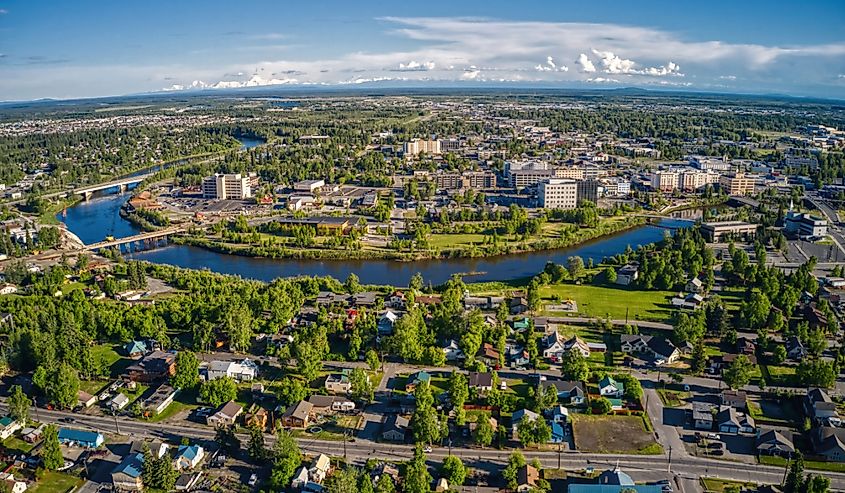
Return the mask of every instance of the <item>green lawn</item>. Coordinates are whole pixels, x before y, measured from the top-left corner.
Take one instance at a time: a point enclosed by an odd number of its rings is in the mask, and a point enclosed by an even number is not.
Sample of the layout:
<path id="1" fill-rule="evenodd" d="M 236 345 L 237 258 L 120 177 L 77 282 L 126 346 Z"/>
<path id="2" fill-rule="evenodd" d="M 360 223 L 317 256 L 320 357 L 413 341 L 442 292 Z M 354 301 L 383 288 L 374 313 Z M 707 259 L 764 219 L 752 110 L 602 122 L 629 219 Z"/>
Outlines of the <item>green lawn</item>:
<path id="1" fill-rule="evenodd" d="M 685 400 L 691 396 L 689 392 L 678 391 L 667 389 L 658 389 L 657 392 L 666 407 L 680 407 L 685 404 Z"/>
<path id="2" fill-rule="evenodd" d="M 814 461 L 805 459 L 804 464 L 806 469 L 834 472 L 845 472 L 845 463 L 837 462 Z M 768 456 L 760 456 L 758 460 L 762 464 L 785 467 L 788 460 L 782 457 Z"/>
<path id="3" fill-rule="evenodd" d="M 3 441 L 3 446 L 14 453 L 28 453 L 34 448 L 34 444 L 29 443 L 13 436 Z"/>
<path id="4" fill-rule="evenodd" d="M 748 483 L 737 481 L 725 480 L 718 478 L 709 478 L 705 477 L 700 479 L 701 484 L 706 492 L 722 493 L 729 487 L 738 487 L 741 489 L 747 488 L 755 489 L 757 485 L 754 483 Z"/>
<path id="5" fill-rule="evenodd" d="M 33 487 L 27 490 L 31 493 L 64 493 L 77 488 L 85 482 L 77 476 L 50 471 L 49 470 L 39 482 Z"/>
<path id="6" fill-rule="evenodd" d="M 486 237 L 484 234 L 462 233 L 456 234 L 430 234 L 429 241 L 431 248 L 444 249 L 449 249 L 464 246 L 468 246 L 471 244 L 481 244 Z"/>
<path id="7" fill-rule="evenodd" d="M 555 299 L 564 300 L 571 299 L 577 302 L 578 308 L 578 315 L 602 318 L 609 316 L 613 319 L 628 319 L 633 322 L 637 320 L 666 321 L 670 318 L 672 311 L 669 301 L 675 293 L 667 291 L 648 291 L 629 289 L 622 286 L 598 286 L 590 285 L 558 284 L 541 287 L 540 294 L 544 301 L 548 303 Z M 572 313 L 558 313 L 562 316 L 577 316 Z"/>
<path id="8" fill-rule="evenodd" d="M 767 384 L 773 386 L 797 386 L 796 367 L 788 366 L 760 365 L 761 373 L 766 379 Z"/>
<path id="9" fill-rule="evenodd" d="M 185 410 L 196 408 L 198 406 L 181 402 L 174 400 L 164 411 L 154 416 L 147 418 L 147 421 L 156 423 L 164 421 L 172 417 Z"/>

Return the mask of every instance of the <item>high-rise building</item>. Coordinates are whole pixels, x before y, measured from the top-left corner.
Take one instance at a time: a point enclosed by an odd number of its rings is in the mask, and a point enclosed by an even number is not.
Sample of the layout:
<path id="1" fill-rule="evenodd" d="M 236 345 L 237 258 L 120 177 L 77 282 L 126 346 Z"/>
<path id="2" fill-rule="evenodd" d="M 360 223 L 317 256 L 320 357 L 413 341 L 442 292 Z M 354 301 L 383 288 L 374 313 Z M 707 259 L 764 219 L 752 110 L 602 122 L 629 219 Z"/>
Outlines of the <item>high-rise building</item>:
<path id="1" fill-rule="evenodd" d="M 220 173 L 204 178 L 202 183 L 203 197 L 213 199 L 220 199 L 241 200 L 252 197 L 252 192 L 249 177 L 238 174 L 218 174 Z"/>
<path id="2" fill-rule="evenodd" d="M 404 154 L 407 156 L 416 156 L 422 153 L 437 155 L 441 154 L 440 140 L 434 140 L 414 139 L 409 142 L 404 143 L 403 148 Z"/>
<path id="3" fill-rule="evenodd" d="M 722 175 L 719 179 L 720 188 L 728 194 L 732 196 L 754 194 L 755 179 L 739 172 Z"/>
<path id="4" fill-rule="evenodd" d="M 651 189 L 663 192 L 672 192 L 677 188 L 679 179 L 678 173 L 674 171 L 669 171 L 664 170 L 653 172 L 650 176 Z"/>
<path id="5" fill-rule="evenodd" d="M 539 183 L 539 205 L 544 208 L 565 209 L 572 209 L 577 207 L 578 199 L 578 185 L 576 181 L 571 179 L 554 178 L 550 178 Z"/>
<path id="6" fill-rule="evenodd" d="M 598 200 L 598 181 L 594 179 L 589 179 L 585 180 L 580 180 L 576 181 L 577 188 L 576 199 L 579 204 L 586 200 L 591 202 L 595 205 Z"/>
<path id="7" fill-rule="evenodd" d="M 535 185 L 545 180 L 555 177 L 555 171 L 551 169 L 522 169 L 518 170 L 511 170 L 509 177 L 510 185 L 517 190 L 522 190 L 527 187 Z"/>

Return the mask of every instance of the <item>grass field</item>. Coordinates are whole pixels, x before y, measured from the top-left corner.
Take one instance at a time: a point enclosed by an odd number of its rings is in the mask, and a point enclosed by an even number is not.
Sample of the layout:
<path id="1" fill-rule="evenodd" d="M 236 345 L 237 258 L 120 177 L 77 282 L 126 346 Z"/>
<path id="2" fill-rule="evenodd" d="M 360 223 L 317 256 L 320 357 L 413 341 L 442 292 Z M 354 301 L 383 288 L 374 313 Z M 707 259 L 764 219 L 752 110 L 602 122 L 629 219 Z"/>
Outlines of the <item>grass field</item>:
<path id="1" fill-rule="evenodd" d="M 607 416 L 574 414 L 572 418 L 576 449 L 582 452 L 654 455 L 663 453 L 662 447 L 654 441 L 652 434 L 644 429 L 643 421 L 640 416 Z"/>
<path id="2" fill-rule="evenodd" d="M 25 441 L 15 437 L 10 437 L 3 441 L 3 446 L 14 453 L 28 453 L 34 448 L 34 444 L 29 443 Z"/>
<path id="3" fill-rule="evenodd" d="M 677 391 L 668 389 L 658 389 L 657 392 L 666 407 L 680 407 L 684 405 L 684 401 L 690 397 L 690 392 Z"/>
<path id="4" fill-rule="evenodd" d="M 609 316 L 613 319 L 625 319 L 627 314 L 628 319 L 632 321 L 641 320 L 658 321 L 662 322 L 668 320 L 672 313 L 669 301 L 674 293 L 667 291 L 647 291 L 627 289 L 623 287 L 565 284 L 558 284 L 540 288 L 540 296 L 546 302 L 557 299 L 562 300 L 572 299 L 578 303 L 578 314 L 586 316 L 603 318 Z M 571 313 L 560 313 L 561 316 L 576 316 Z"/>
<path id="5" fill-rule="evenodd" d="M 737 487 L 740 489 L 745 489 L 745 487 L 755 489 L 757 485 L 754 483 L 748 483 L 737 481 L 725 480 L 717 478 L 705 478 L 700 479 L 702 486 L 706 492 L 723 493 L 728 487 Z"/>
<path id="6" fill-rule="evenodd" d="M 79 487 L 84 481 L 79 477 L 52 471 L 48 471 L 40 481 L 33 487 L 27 490 L 32 493 L 65 493 Z"/>
<path id="7" fill-rule="evenodd" d="M 763 365 L 760 367 L 762 376 L 766 379 L 766 384 L 773 386 L 797 386 L 798 383 L 795 371 L 797 367 L 768 365 Z"/>
<path id="8" fill-rule="evenodd" d="M 805 469 L 835 472 L 845 472 L 845 463 L 837 462 L 829 462 L 809 460 L 805 458 L 804 461 Z M 758 461 L 762 464 L 771 465 L 782 467 L 785 467 L 788 460 L 782 457 L 768 456 L 760 456 Z"/>

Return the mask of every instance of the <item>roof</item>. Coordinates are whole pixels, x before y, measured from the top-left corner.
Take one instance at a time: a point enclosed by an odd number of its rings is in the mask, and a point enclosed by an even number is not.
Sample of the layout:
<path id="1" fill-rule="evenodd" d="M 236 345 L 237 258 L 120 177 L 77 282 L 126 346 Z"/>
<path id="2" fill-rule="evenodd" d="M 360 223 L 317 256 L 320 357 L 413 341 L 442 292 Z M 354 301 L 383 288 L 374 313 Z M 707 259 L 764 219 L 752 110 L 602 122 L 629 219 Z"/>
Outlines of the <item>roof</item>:
<path id="1" fill-rule="evenodd" d="M 93 443 L 102 442 L 103 438 L 101 434 L 94 432 L 74 429 L 66 428 L 60 428 L 58 434 L 59 441 L 70 441 L 84 443 Z"/>
<path id="2" fill-rule="evenodd" d="M 7 416 L 0 418 L 0 425 L 4 428 L 8 427 L 14 423 L 15 423 L 15 420 L 8 416 Z"/>
<path id="3" fill-rule="evenodd" d="M 324 454 L 321 453 L 312 463 L 312 467 L 322 471 L 328 471 L 330 464 L 330 458 Z"/>
<path id="4" fill-rule="evenodd" d="M 129 354 L 140 352 L 146 352 L 147 348 L 145 341 L 131 341 L 125 345 L 125 351 Z"/>
<path id="5" fill-rule="evenodd" d="M 520 485 L 527 485 L 535 487 L 540 477 L 538 470 L 529 464 L 525 464 L 518 469 L 517 474 L 517 483 Z"/>
<path id="6" fill-rule="evenodd" d="M 310 402 L 304 401 L 299 401 L 294 405 L 289 406 L 283 415 L 285 417 L 292 417 L 303 420 L 307 419 L 308 416 L 313 408 L 313 406 Z"/>
<path id="7" fill-rule="evenodd" d="M 786 437 L 776 430 L 770 430 L 760 435 L 757 439 L 757 448 L 762 450 L 775 449 L 786 449 L 794 453 L 795 448 L 791 440 L 787 439 Z"/>
<path id="8" fill-rule="evenodd" d="M 229 401 L 221 406 L 215 414 L 215 415 L 220 414 L 232 418 L 236 417 L 243 411 L 243 407 L 234 401 Z"/>
<path id="9" fill-rule="evenodd" d="M 668 339 L 656 337 L 652 337 L 647 343 L 650 349 L 657 355 L 661 356 L 670 357 L 677 349 Z"/>
<path id="10" fill-rule="evenodd" d="M 522 420 L 522 419 L 527 418 L 533 421 L 539 418 L 538 414 L 530 410 L 526 409 L 521 409 L 512 413 L 511 420 L 512 424 L 516 424 Z"/>
<path id="11" fill-rule="evenodd" d="M 620 382 L 618 382 L 609 376 L 605 376 L 599 383 L 599 388 L 603 388 L 605 387 L 612 386 L 620 390 L 624 390 L 624 385 Z"/>
<path id="12" fill-rule="evenodd" d="M 195 445 L 181 445 L 177 451 L 177 457 L 184 457 L 192 462 L 201 453 L 202 447 Z"/>
<path id="13" fill-rule="evenodd" d="M 619 493 L 623 491 L 634 491 L 637 493 L 662 493 L 662 487 L 659 485 L 636 485 L 630 486 L 593 484 L 575 483 L 570 483 L 568 487 L 568 493 Z"/>
<path id="14" fill-rule="evenodd" d="M 488 372 L 470 372 L 468 378 L 468 385 L 471 387 L 491 387 L 493 383 L 493 377 L 492 373 Z"/>
<path id="15" fill-rule="evenodd" d="M 604 470 L 599 476 L 598 483 L 604 485 L 609 485 L 632 486 L 635 484 L 630 476 L 617 467 L 612 470 Z"/>
<path id="16" fill-rule="evenodd" d="M 112 474 L 124 474 L 132 478 L 137 478 L 141 476 L 143 469 L 143 453 L 135 453 L 125 456 L 123 459 L 115 468 L 112 472 Z"/>
<path id="17" fill-rule="evenodd" d="M 308 402 L 315 408 L 327 408 L 332 406 L 336 402 L 342 402 L 348 400 L 340 396 L 328 395 L 316 395 L 312 395 L 308 398 Z"/>
<path id="18" fill-rule="evenodd" d="M 713 417 L 712 410 L 714 406 L 713 404 L 706 402 L 699 402 L 697 401 L 692 403 L 692 413 L 694 421 L 711 421 L 712 423 Z"/>
<path id="19" fill-rule="evenodd" d="M 546 380 L 540 382 L 541 388 L 545 389 L 550 386 L 555 387 L 559 393 L 565 393 L 569 394 L 584 395 L 583 384 L 577 381 L 557 380 Z"/>
<path id="20" fill-rule="evenodd" d="M 398 431 L 404 433 L 407 428 L 409 424 L 409 420 L 403 416 L 395 415 L 389 415 L 385 421 L 384 426 L 384 432 L 393 430 Z"/>
<path id="21" fill-rule="evenodd" d="M 431 375 L 425 371 L 420 371 L 412 375 L 409 379 L 411 383 L 430 382 L 431 378 Z"/>

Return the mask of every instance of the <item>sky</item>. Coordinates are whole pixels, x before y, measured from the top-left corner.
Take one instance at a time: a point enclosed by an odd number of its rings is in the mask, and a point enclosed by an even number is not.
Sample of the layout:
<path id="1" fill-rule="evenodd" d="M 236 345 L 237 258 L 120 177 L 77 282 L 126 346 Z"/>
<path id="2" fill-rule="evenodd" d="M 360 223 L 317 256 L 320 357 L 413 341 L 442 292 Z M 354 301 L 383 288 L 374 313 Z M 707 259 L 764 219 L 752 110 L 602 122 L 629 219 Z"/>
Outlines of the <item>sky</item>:
<path id="1" fill-rule="evenodd" d="M 662 1 L 643 0 L 543 1 L 372 0 L 252 1 L 182 0 L 178 1 L 0 0 L 0 100 L 95 97 L 151 92 L 260 86 L 354 86 L 362 84 L 405 87 L 480 86 L 591 88 L 633 87 L 741 93 L 765 93 L 845 99 L 845 0 L 764 1 L 752 0 Z"/>

